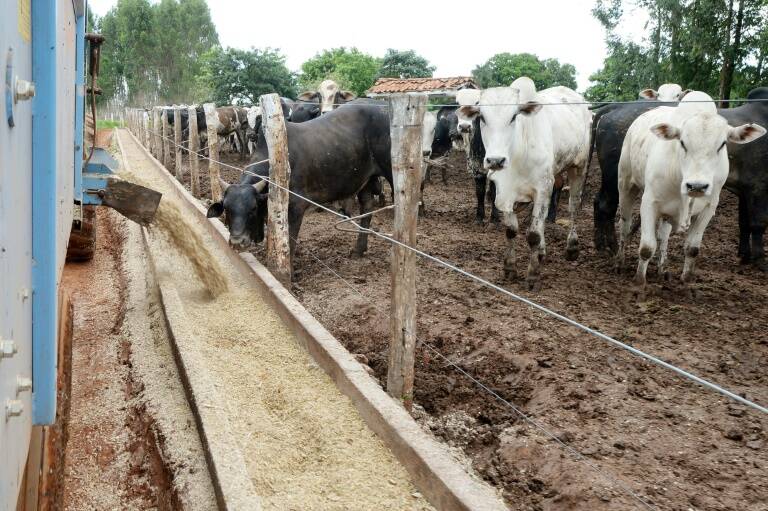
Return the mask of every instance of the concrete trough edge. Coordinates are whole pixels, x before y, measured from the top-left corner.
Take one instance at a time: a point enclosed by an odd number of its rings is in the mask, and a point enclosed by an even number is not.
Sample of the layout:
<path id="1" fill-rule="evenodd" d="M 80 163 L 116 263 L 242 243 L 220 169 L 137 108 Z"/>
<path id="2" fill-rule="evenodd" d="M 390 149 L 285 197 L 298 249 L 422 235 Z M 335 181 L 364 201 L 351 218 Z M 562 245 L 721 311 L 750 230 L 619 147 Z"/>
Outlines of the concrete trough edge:
<path id="1" fill-rule="evenodd" d="M 243 276 L 278 313 L 319 366 L 330 376 L 341 392 L 350 399 L 369 428 L 377 434 L 410 474 L 416 487 L 437 509 L 449 511 L 500 511 L 508 509 L 497 492 L 487 484 L 471 476 L 451 454 L 446 447 L 424 431 L 403 407 L 389 396 L 367 373 L 336 338 L 312 316 L 284 286 L 250 253 L 236 253 L 228 246 L 228 232 L 219 219 L 208 219 L 204 208 L 134 136 L 126 130 L 171 185 L 178 199 L 194 211 L 213 239 L 224 251 Z"/>
<path id="2" fill-rule="evenodd" d="M 191 352 L 197 351 L 194 347 L 200 345 L 200 341 L 189 326 L 193 324 L 186 317 L 181 300 L 174 286 L 162 283 L 157 275 L 156 266 L 146 227 L 140 227 L 142 243 L 149 266 L 149 270 L 153 276 L 153 284 L 157 286 L 173 355 L 201 440 L 219 509 L 228 511 L 245 510 L 260 511 L 261 503 L 246 469 L 245 459 L 234 438 L 226 413 L 219 412 L 224 402 L 220 396 L 207 369 Z M 118 135 L 118 144 L 123 155 L 123 165 L 129 169 L 121 141 Z"/>

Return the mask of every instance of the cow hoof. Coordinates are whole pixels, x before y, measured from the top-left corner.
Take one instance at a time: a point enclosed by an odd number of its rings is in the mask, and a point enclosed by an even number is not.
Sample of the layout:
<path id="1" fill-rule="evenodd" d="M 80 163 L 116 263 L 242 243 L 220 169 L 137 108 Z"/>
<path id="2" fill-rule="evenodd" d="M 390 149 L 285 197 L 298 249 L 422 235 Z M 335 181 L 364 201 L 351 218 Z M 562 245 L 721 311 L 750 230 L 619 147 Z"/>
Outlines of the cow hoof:
<path id="1" fill-rule="evenodd" d="M 528 291 L 538 293 L 541 289 L 541 282 L 540 278 L 536 277 L 528 277 L 526 280 L 526 284 Z"/>
<path id="2" fill-rule="evenodd" d="M 353 249 L 350 253 L 350 257 L 354 259 L 359 259 L 364 257 L 365 251 L 361 251 L 357 249 Z"/>
<path id="3" fill-rule="evenodd" d="M 671 274 L 669 271 L 665 270 L 660 273 L 661 279 L 662 280 L 665 282 L 670 282 L 671 280 Z"/>
<path id="4" fill-rule="evenodd" d="M 506 269 L 505 267 L 504 272 L 504 280 L 508 282 L 513 282 L 517 280 L 517 273 L 515 269 Z"/>
<path id="5" fill-rule="evenodd" d="M 484 218 L 482 217 L 477 216 L 474 221 L 474 223 L 477 225 L 481 225 L 481 227 L 484 223 Z"/>
<path id="6" fill-rule="evenodd" d="M 580 251 L 578 247 L 579 246 L 574 246 L 566 248 L 565 259 L 568 261 L 575 261 L 578 259 Z"/>
<path id="7" fill-rule="evenodd" d="M 761 259 L 756 259 L 753 263 L 756 269 L 762 272 L 768 273 L 768 259 L 764 258 L 759 258 Z"/>

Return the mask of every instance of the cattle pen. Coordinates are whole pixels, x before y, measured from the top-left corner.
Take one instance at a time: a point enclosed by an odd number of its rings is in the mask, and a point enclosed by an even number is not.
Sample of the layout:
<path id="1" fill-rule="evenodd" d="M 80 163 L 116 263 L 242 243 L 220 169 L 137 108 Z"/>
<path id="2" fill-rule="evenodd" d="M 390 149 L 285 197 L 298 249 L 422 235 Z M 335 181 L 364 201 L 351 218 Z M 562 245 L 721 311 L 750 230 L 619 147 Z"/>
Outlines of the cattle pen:
<path id="1" fill-rule="evenodd" d="M 469 455 L 477 472 L 501 489 L 508 503 L 524 499 L 531 507 L 550 501 L 555 509 L 581 505 L 591 509 L 660 509 L 680 504 L 698 508 L 759 508 L 766 492 L 758 475 L 762 468 L 754 458 L 764 447 L 766 421 L 759 360 L 750 359 L 750 350 L 759 350 L 764 319 L 758 314 L 766 294 L 758 272 L 740 270 L 736 286 L 726 288 L 716 279 L 702 279 L 696 299 L 682 298 L 679 287 L 663 283 L 656 296 L 640 304 L 616 295 L 622 286 L 605 261 L 554 263 L 548 287 L 538 298 L 528 298 L 499 284 L 488 264 L 499 233 L 490 225 L 480 229 L 464 225 L 469 217 L 461 185 L 428 190 L 435 209 L 416 223 L 417 181 L 397 180 L 397 169 L 417 168 L 419 137 L 413 134 L 399 148 L 393 135 L 393 154 L 404 155 L 393 160 L 395 213 L 377 212 L 380 231 L 368 231 L 378 241 L 363 260 L 350 261 L 336 241 L 346 223 L 357 233 L 362 227 L 321 204 L 313 204 L 324 212 L 308 216 L 294 261 L 276 254 L 270 244 L 252 251 L 274 269 L 291 293 L 353 353 L 357 353 L 395 398 L 402 400 L 425 427 Z M 212 156 L 189 157 L 187 176 L 177 157 L 174 163 L 179 183 L 192 188 L 191 169 L 202 163 L 210 170 L 197 176 L 213 202 L 219 199 L 218 178 L 236 182 L 243 168 Z M 163 161 L 166 141 L 182 149 L 184 141 L 154 129 L 143 109 L 127 111 L 128 128 Z M 288 191 L 270 170 L 270 208 L 287 208 Z M 420 125 L 418 95 L 401 97 L 413 117 L 405 126 Z M 557 222 L 552 259 L 558 260 L 568 221 Z M 417 382 L 411 393 L 389 383 L 393 371 Z M 285 247 L 290 241 L 284 225 L 270 221 L 271 238 L 283 236 Z M 717 239 L 728 239 L 731 223 L 727 219 L 715 225 Z M 707 329 L 732 347 L 719 352 Z M 703 329 L 698 315 L 707 309 L 716 311 Z M 452 179 L 466 181 L 454 156 Z M 602 274 L 586 286 L 582 280 L 586 271 Z M 275 188 L 284 190 L 282 201 L 272 201 Z M 723 301 L 742 311 L 717 309 Z M 708 346 L 710 353 L 690 351 L 694 346 Z M 277 209 L 270 211 L 270 219 L 281 218 Z M 731 482 L 722 484 L 723 469 Z M 733 210 L 733 199 L 721 206 Z M 391 263 L 392 272 L 380 271 Z"/>

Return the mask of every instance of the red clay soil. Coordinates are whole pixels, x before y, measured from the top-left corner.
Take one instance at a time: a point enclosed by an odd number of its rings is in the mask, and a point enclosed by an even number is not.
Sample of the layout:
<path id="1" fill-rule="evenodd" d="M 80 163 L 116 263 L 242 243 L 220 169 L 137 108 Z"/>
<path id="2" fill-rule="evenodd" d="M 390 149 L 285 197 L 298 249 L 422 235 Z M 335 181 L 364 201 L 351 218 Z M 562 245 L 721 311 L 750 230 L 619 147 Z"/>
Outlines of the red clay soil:
<path id="1" fill-rule="evenodd" d="M 513 510 L 618 510 L 641 509 L 710 510 L 768 510 L 767 456 L 768 418 L 678 377 L 591 336 L 429 262 L 418 261 L 418 336 L 556 436 L 557 442 L 521 418 L 513 409 L 477 386 L 422 345 L 417 350 L 415 402 L 427 413 L 415 412 L 424 425 L 469 456 L 476 471 L 500 488 Z M 505 238 L 502 228 L 474 225 L 474 187 L 461 154 L 452 155 L 448 186 L 437 182 L 427 187 L 428 216 L 419 223 L 419 247 L 464 269 L 765 405 L 768 401 L 768 306 L 768 275 L 737 263 L 737 200 L 725 191 L 718 213 L 705 234 L 694 298 L 674 279 L 668 283 L 651 274 L 649 299 L 638 303 L 631 290 L 632 273 L 615 274 L 611 261 L 592 247 L 592 198 L 599 185 L 599 170 L 593 168 L 578 223 L 582 252 L 578 261 L 569 262 L 563 257 L 567 230 L 562 224 L 547 225 L 548 260 L 544 266 L 542 291 L 529 293 L 524 282 L 505 282 L 501 276 Z M 352 353 L 365 354 L 380 381 L 385 381 L 389 332 L 390 246 L 371 237 L 369 253 L 361 260 L 348 257 L 355 237 L 335 230 L 330 213 L 311 212 L 305 218 L 295 263 L 294 294 Z M 681 236 L 674 236 L 670 244 L 670 269 L 677 278 L 682 270 Z M 518 238 L 518 270 L 522 275 L 529 255 L 524 235 Z M 391 211 L 377 216 L 373 226 L 391 233 Z M 237 181 L 238 173 L 226 170 L 221 173 L 230 182 Z M 567 218 L 566 200 L 560 201 L 559 218 Z M 561 446 L 560 441 L 581 453 L 579 458 Z M 241 165 L 236 156 L 223 155 L 226 161 Z M 528 227 L 525 212 L 520 216 L 522 230 Z M 252 250 L 261 258 L 263 246 Z"/>
<path id="2" fill-rule="evenodd" d="M 142 390 L 131 376 L 129 340 L 120 334 L 125 311 L 125 276 L 120 262 L 124 236 L 113 212 L 99 207 L 97 211 L 97 239 L 94 259 L 84 263 L 66 263 L 62 285 L 71 293 L 74 311 L 73 365 L 69 438 L 65 456 L 64 509 L 79 510 L 104 509 L 177 509 L 168 478 L 151 431 L 151 422 L 135 398 Z"/>

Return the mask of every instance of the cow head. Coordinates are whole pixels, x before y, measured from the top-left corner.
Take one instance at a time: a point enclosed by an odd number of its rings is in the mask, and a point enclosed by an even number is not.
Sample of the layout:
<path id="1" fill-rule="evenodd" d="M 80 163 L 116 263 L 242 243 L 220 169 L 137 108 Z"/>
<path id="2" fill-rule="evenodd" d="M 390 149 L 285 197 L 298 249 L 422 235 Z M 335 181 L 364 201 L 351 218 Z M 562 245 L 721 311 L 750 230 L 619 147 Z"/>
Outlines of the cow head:
<path id="1" fill-rule="evenodd" d="M 331 111 L 341 104 L 354 100 L 356 98 L 355 94 L 349 91 L 342 91 L 334 80 L 325 80 L 320 85 L 318 91 L 305 92 L 298 96 L 298 100 L 308 102 L 318 102 L 320 107 L 320 113 L 324 114 Z"/>
<path id="2" fill-rule="evenodd" d="M 290 121 L 296 123 L 300 123 L 305 122 L 320 116 L 320 107 L 318 99 L 310 100 L 305 100 L 301 97 L 309 97 L 309 95 L 317 95 L 316 91 L 315 93 L 305 93 L 298 97 L 300 98 L 293 104 Z"/>
<path id="3" fill-rule="evenodd" d="M 481 95 L 481 91 L 477 89 L 462 89 L 457 92 L 456 98 L 459 108 L 456 113 L 457 115 L 457 128 L 458 132 L 464 135 L 469 135 L 472 130 L 472 125 L 473 119 L 462 114 L 462 106 L 473 107 L 477 105 Z"/>
<path id="4" fill-rule="evenodd" d="M 761 126 L 754 124 L 747 124 L 732 128 L 723 117 L 717 114 L 716 108 L 710 96 L 702 92 L 695 91 L 686 95 L 676 110 L 673 122 L 654 125 L 650 129 L 657 137 L 675 144 L 675 156 L 678 160 L 682 176 L 680 194 L 689 197 L 702 197 L 711 195 L 716 185 L 716 176 L 722 176 L 722 185 L 727 177 L 729 165 L 727 151 L 727 143 L 745 144 L 752 141 L 765 134 L 766 130 Z"/>
<path id="5" fill-rule="evenodd" d="M 432 153 L 432 146 L 434 139 L 437 122 L 437 117 L 435 112 L 425 112 L 422 124 L 422 140 L 421 144 L 422 150 L 422 155 L 426 161 L 429 159 Z"/>
<path id="6" fill-rule="evenodd" d="M 508 87 L 500 87 L 483 90 L 476 105 L 459 107 L 459 112 L 464 118 L 473 119 L 479 119 L 482 137 L 486 150 L 484 168 L 493 171 L 501 170 L 510 166 L 510 159 L 514 149 L 519 144 L 524 143 L 522 139 L 523 135 L 520 130 L 521 126 L 529 117 L 533 117 L 541 110 L 542 106 L 538 99 L 534 83 L 530 78 L 523 77 L 516 80 Z"/>
<path id="7" fill-rule="evenodd" d="M 690 92 L 690 89 L 683 90 L 681 86 L 677 84 L 668 83 L 661 85 L 658 89 L 658 91 L 653 89 L 645 89 L 638 94 L 641 99 L 653 100 L 657 100 L 661 102 L 676 102 L 681 101 L 686 94 Z"/>
<path id="8" fill-rule="evenodd" d="M 229 245 L 239 250 L 245 250 L 250 247 L 252 242 L 260 243 L 264 238 L 264 225 L 267 215 L 267 204 L 266 181 L 260 181 L 254 184 L 230 184 L 220 178 L 219 179 L 222 190 L 222 200 L 211 205 L 206 213 L 208 218 L 219 217 L 226 212 L 225 220 L 230 232 Z"/>
<path id="9" fill-rule="evenodd" d="M 439 133 L 447 133 L 448 139 L 450 140 L 452 148 L 458 151 L 464 150 L 465 144 L 464 138 L 458 129 L 458 118 L 455 107 L 443 107 L 437 114 L 437 125 L 435 137 L 437 138 Z"/>

